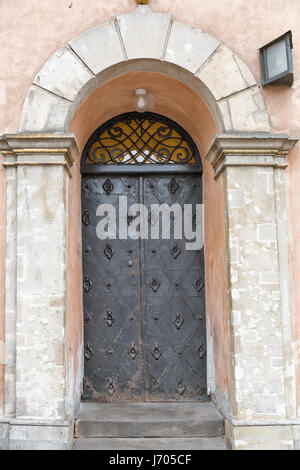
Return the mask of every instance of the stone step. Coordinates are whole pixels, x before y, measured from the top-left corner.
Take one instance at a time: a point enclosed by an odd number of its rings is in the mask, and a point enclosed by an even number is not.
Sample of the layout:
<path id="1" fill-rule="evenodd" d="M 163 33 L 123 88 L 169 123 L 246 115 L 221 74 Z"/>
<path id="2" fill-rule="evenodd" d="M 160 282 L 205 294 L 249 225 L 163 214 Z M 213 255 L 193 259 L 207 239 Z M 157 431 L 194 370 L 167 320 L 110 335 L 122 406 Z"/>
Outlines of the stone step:
<path id="1" fill-rule="evenodd" d="M 83 438 L 75 439 L 74 442 L 73 450 L 142 450 L 193 450 L 226 450 L 225 439 L 224 437 L 216 437 L 212 438 Z"/>
<path id="2" fill-rule="evenodd" d="M 101 403 L 82 403 L 81 408 L 75 423 L 75 437 L 80 438 L 144 438 L 148 437 L 175 438 L 190 438 L 215 437 L 224 435 L 224 424 L 223 419 L 215 407 L 211 402 L 190 402 L 188 403 L 119 403 L 115 404 Z"/>

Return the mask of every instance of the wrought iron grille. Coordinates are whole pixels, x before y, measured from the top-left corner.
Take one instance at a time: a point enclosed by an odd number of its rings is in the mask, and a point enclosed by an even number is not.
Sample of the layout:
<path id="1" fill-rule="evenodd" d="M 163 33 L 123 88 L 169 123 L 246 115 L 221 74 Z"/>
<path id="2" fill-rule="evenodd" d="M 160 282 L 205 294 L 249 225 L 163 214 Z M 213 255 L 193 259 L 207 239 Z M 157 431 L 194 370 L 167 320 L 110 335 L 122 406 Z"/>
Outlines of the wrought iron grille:
<path id="1" fill-rule="evenodd" d="M 92 135 L 87 144 L 83 156 L 83 161 L 84 165 L 92 165 L 99 164 L 106 165 L 115 164 L 119 165 L 170 164 L 177 164 L 182 165 L 199 163 L 199 157 L 197 148 L 188 133 L 180 126 L 171 120 L 155 113 L 141 113 L 134 112 L 121 115 L 109 121 L 102 126 Z"/>

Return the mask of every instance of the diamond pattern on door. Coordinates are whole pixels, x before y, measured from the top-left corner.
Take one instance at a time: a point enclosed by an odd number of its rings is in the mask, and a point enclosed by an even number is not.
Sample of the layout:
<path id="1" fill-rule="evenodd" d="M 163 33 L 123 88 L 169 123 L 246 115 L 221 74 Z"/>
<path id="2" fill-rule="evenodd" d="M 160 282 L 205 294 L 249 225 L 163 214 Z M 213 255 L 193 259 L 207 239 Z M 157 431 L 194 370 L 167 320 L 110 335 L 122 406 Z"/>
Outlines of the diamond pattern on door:
<path id="1" fill-rule="evenodd" d="M 201 179 L 200 175 L 177 175 L 111 176 L 82 176 L 82 193 L 83 275 L 83 289 L 85 350 L 84 399 L 105 402 L 144 401 L 207 400 L 206 381 L 206 353 L 204 279 L 204 251 L 186 251 L 184 239 L 173 239 L 173 220 L 171 216 L 171 239 L 147 240 L 129 240 L 112 239 L 100 240 L 96 235 L 96 226 L 99 220 L 95 213 L 99 204 L 110 203 L 117 209 L 119 196 L 128 196 L 128 208 L 134 203 L 143 203 L 148 209 L 149 230 L 157 221 L 151 213 L 151 204 L 181 204 L 200 204 L 202 196 Z M 128 217 L 123 220 L 129 226 Z"/>

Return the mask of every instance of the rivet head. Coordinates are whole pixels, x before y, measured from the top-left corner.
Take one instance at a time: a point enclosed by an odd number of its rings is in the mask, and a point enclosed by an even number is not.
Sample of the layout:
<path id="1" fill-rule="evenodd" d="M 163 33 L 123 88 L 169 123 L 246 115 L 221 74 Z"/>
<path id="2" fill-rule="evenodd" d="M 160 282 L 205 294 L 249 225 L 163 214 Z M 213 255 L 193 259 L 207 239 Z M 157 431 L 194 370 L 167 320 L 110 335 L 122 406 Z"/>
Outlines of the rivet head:
<path id="1" fill-rule="evenodd" d="M 156 344 L 153 349 L 152 351 L 152 355 L 156 361 L 159 360 L 160 356 L 161 356 L 161 352 L 157 344 Z"/>
<path id="2" fill-rule="evenodd" d="M 155 277 L 153 277 L 150 283 L 150 286 L 153 291 L 153 292 L 157 292 L 160 287 L 161 284 L 159 279 Z"/>
<path id="3" fill-rule="evenodd" d="M 104 253 L 108 260 L 110 260 L 114 254 L 115 253 L 110 243 L 108 243 L 104 250 Z"/>

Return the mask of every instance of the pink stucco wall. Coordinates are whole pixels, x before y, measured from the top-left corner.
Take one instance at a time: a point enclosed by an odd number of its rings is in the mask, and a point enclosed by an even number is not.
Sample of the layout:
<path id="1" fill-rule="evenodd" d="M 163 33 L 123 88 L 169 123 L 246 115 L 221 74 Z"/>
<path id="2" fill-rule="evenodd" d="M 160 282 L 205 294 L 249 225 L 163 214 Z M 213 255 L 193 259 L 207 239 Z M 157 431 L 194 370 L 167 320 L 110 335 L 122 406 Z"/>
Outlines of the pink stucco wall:
<path id="1" fill-rule="evenodd" d="M 132 11 L 136 6 L 135 0 L 53 0 L 41 2 L 34 0 L 1 0 L 0 5 L 1 28 L 0 34 L 0 134 L 17 130 L 21 110 L 27 89 L 43 63 L 61 46 L 80 33 L 111 18 L 118 13 Z M 263 95 L 265 99 L 273 132 L 300 134 L 300 30 L 299 26 L 300 12 L 299 0 L 216 0 L 151 0 L 150 5 L 156 12 L 171 12 L 174 18 L 208 32 L 223 42 L 244 60 L 259 82 L 259 73 L 258 48 L 288 30 L 292 29 L 294 46 L 293 56 L 295 81 L 293 87 L 267 88 L 263 89 Z M 300 147 L 298 144 L 289 158 L 290 166 L 287 172 L 287 192 L 292 289 L 292 299 L 296 340 L 300 343 L 300 221 L 298 214 L 300 205 Z M 0 280 L 4 280 L 4 232 L 3 228 L 4 216 L 2 211 L 0 233 Z M 3 319 L 4 305 L 4 296 L 0 292 L 0 313 Z M 0 188 L 3 188 L 4 172 L 0 172 Z M 0 342 L 3 335 L 3 323 L 0 318 Z M 300 366 L 298 372 L 298 390 L 300 390 Z M 0 189 L 2 202 L 5 195 Z M 2 396 L 0 383 L 0 405 Z M 300 396 L 298 396 L 298 408 L 300 405 Z M 0 287 L 4 289 L 4 281 Z"/>

